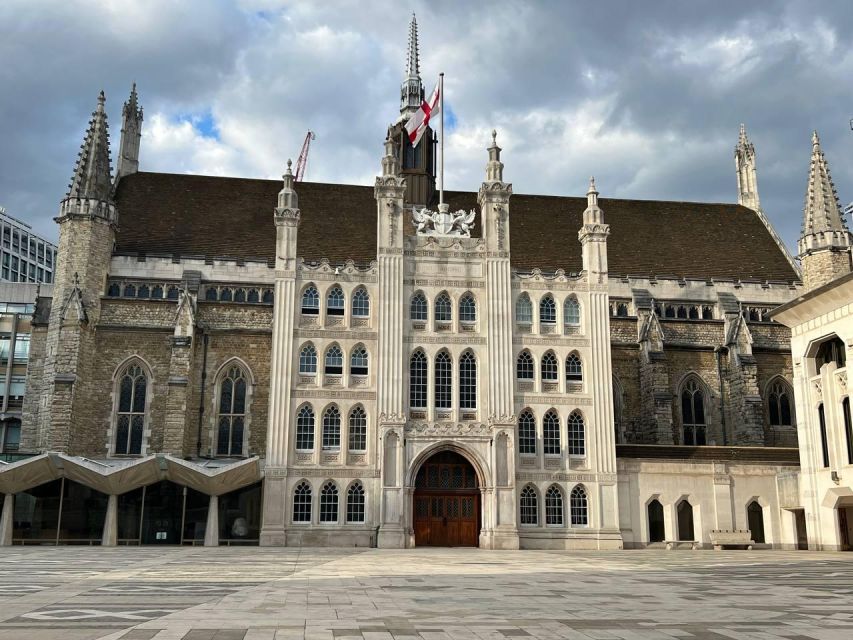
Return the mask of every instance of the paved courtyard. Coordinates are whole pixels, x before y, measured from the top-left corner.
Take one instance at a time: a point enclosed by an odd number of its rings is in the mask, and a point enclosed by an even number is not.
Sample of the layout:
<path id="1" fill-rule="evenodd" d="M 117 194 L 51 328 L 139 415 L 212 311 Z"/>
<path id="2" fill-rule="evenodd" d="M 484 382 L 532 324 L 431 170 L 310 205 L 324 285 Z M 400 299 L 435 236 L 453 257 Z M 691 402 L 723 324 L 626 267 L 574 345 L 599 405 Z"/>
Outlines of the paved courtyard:
<path id="1" fill-rule="evenodd" d="M 853 554 L 797 552 L 628 551 L 618 552 L 496 552 L 471 549 L 365 550 L 306 549 L 17 547 L 0 549 L 0 640 L 85 639 L 162 640 L 387 639 L 544 638 L 649 640 L 654 639 L 853 639 Z"/>

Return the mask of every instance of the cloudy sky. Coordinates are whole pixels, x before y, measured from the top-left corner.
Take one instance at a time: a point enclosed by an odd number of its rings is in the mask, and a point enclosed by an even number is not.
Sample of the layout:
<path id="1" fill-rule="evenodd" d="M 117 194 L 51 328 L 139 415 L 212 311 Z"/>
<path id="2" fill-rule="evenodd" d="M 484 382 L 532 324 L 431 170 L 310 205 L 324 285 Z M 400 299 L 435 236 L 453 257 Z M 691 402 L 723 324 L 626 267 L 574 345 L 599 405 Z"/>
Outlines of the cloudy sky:
<path id="1" fill-rule="evenodd" d="M 122 103 L 136 80 L 145 114 L 141 156 L 141 170 L 278 178 L 288 157 L 296 158 L 307 129 L 317 131 L 308 166 L 308 180 L 370 184 L 378 171 L 385 128 L 397 116 L 410 13 L 416 11 L 420 27 L 421 69 L 429 92 L 439 71 L 446 72 L 446 101 L 454 120 L 446 145 L 447 188 L 476 190 L 482 180 L 490 129 L 497 128 L 506 166 L 505 175 L 518 193 L 581 195 L 593 173 L 603 196 L 724 202 L 737 200 L 733 156 L 739 123 L 744 122 L 757 150 L 761 203 L 790 247 L 798 237 L 813 128 L 819 131 L 843 205 L 853 199 L 853 42 L 853 8 L 849 1 L 563 1 L 527 3 L 516 0 L 465 3 L 454 0 L 396 2 L 251 0 L 178 2 L 170 0 L 2 0 L 0 16 L 0 204 L 50 238 L 58 237 L 52 218 L 63 195 L 98 91 L 106 90 L 114 154 L 118 147 Z"/>

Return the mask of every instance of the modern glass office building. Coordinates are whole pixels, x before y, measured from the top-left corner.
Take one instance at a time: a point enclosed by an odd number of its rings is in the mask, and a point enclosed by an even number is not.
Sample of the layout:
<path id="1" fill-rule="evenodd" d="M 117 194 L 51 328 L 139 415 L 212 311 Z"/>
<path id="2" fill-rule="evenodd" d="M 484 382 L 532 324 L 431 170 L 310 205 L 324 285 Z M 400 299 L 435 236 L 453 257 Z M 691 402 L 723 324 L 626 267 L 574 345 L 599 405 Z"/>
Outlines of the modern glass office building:
<path id="1" fill-rule="evenodd" d="M 52 283 L 56 259 L 57 247 L 34 233 L 29 225 L 5 213 L 5 209 L 0 206 L 0 226 L 2 226 L 2 258 L 0 258 L 0 280 L 8 282 Z"/>

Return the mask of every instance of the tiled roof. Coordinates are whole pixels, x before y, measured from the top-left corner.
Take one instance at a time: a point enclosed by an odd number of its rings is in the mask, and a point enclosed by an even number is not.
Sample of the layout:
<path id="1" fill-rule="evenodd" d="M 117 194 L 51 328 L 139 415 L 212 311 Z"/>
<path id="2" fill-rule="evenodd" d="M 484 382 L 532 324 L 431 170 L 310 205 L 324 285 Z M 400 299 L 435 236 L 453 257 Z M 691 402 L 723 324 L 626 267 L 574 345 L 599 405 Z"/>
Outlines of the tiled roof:
<path id="1" fill-rule="evenodd" d="M 122 178 L 116 196 L 120 222 L 116 248 L 119 253 L 161 254 L 275 260 L 274 208 L 281 181 L 142 172 Z M 599 202 L 611 231 L 608 246 L 609 269 L 612 275 L 669 276 L 706 279 L 721 278 L 790 281 L 799 279 L 755 212 L 739 205 L 612 199 L 602 198 Z M 376 208 L 372 186 L 339 185 L 303 182 L 296 185 L 302 217 L 298 234 L 298 255 L 306 259 L 366 263 L 375 258 Z M 510 199 L 510 236 L 513 266 L 518 269 L 564 270 L 575 273 L 581 269 L 581 248 L 577 236 L 587 199 L 580 197 L 562 197 L 515 194 Z M 445 192 L 452 209 L 476 207 L 475 192 Z"/>

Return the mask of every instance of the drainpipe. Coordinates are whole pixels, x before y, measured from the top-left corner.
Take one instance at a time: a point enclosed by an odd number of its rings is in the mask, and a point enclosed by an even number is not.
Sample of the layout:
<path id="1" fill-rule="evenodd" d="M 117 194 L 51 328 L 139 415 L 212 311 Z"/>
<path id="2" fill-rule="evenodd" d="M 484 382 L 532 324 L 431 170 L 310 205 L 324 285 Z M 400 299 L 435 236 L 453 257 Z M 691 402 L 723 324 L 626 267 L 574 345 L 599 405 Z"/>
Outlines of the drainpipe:
<path id="1" fill-rule="evenodd" d="M 717 365 L 719 385 L 721 416 L 721 427 L 723 443 L 723 446 L 727 446 L 728 442 L 726 425 L 725 402 L 723 393 L 724 389 L 722 373 L 722 363 L 721 359 L 723 351 L 728 351 L 727 347 L 718 346 L 714 349 Z"/>
<path id="2" fill-rule="evenodd" d="M 203 332 L 203 358 L 201 376 L 201 382 L 198 419 L 196 451 L 198 459 L 201 457 L 202 437 L 203 419 L 204 415 L 205 397 L 205 388 L 207 373 L 206 373 L 208 349 L 209 335 Z"/>

